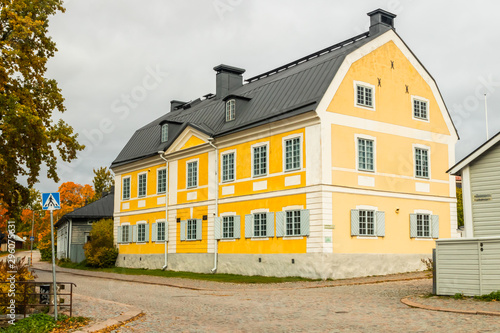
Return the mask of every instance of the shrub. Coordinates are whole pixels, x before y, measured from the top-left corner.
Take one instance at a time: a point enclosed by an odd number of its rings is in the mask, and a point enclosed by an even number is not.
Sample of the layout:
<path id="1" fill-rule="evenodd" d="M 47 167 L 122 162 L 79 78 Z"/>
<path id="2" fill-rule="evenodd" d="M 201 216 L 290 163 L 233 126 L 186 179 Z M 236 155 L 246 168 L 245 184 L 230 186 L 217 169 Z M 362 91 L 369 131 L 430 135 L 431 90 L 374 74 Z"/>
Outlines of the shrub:
<path id="1" fill-rule="evenodd" d="M 474 296 L 475 299 L 485 301 L 500 301 L 500 289 L 499 291 L 493 292 L 490 293 L 490 294 L 478 296 Z"/>
<path id="2" fill-rule="evenodd" d="M 433 271 L 433 260 L 431 258 L 425 259 L 422 258 L 421 261 L 426 267 L 426 270 L 429 271 Z"/>
<path id="3" fill-rule="evenodd" d="M 113 220 L 109 219 L 103 219 L 93 224 L 90 234 L 90 241 L 85 244 L 84 248 L 86 259 L 86 264 L 91 267 L 103 268 L 110 267 L 114 267 L 116 259 L 118 255 L 118 250 L 114 247 L 113 240 L 113 229 L 114 227 Z"/>
<path id="4" fill-rule="evenodd" d="M 12 267 L 12 257 L 8 256 L 4 260 L 0 261 L 0 281 L 5 282 L 9 282 L 9 279 L 13 274 L 16 282 L 31 281 L 37 276 L 31 273 L 24 257 L 19 260 L 15 265 L 15 267 Z M 33 286 L 28 286 L 25 284 L 15 284 L 16 289 L 14 297 L 16 304 L 16 312 L 21 313 L 24 311 L 24 292 L 33 292 L 34 288 Z M 10 283 L 0 283 L 0 304 L 8 304 L 12 298 L 8 295 L 10 288 Z M 7 309 L 6 306 L 0 306 L 0 313 L 5 314 Z M 7 273 L 10 271 L 14 271 L 17 273 Z"/>

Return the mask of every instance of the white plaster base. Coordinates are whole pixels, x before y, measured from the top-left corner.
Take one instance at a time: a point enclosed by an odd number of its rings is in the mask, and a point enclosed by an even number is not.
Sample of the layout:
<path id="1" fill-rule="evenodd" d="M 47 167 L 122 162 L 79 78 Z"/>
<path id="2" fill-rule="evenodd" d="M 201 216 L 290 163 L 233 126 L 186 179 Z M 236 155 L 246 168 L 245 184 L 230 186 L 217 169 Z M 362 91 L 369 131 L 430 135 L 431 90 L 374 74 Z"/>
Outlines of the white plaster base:
<path id="1" fill-rule="evenodd" d="M 382 275 L 415 271 L 426 269 L 420 259 L 424 258 L 430 258 L 432 254 L 346 254 L 312 253 L 310 254 L 219 254 L 218 261 L 218 273 L 226 273 L 248 275 L 277 276 L 296 276 L 319 279 L 338 279 L 376 275 Z M 168 270 L 197 272 L 202 273 L 209 273 L 213 266 L 214 254 L 168 254 Z M 159 269 L 164 266 L 164 254 L 119 254 L 116 265 L 120 267 Z"/>

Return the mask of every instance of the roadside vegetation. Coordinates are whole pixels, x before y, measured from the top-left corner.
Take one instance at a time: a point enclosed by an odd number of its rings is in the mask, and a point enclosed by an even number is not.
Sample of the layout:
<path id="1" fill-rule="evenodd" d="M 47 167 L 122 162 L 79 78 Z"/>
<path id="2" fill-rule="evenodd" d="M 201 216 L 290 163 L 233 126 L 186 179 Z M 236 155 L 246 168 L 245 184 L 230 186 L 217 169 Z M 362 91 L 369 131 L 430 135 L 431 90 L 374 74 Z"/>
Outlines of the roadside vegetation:
<path id="1" fill-rule="evenodd" d="M 63 315 L 58 316 L 58 321 L 56 322 L 52 316 L 43 313 L 39 313 L 23 319 L 16 321 L 14 325 L 10 325 L 4 328 L 0 328 L 0 332 L 13 333 L 49 333 L 69 332 L 88 324 L 90 320 L 84 317 L 70 317 Z"/>

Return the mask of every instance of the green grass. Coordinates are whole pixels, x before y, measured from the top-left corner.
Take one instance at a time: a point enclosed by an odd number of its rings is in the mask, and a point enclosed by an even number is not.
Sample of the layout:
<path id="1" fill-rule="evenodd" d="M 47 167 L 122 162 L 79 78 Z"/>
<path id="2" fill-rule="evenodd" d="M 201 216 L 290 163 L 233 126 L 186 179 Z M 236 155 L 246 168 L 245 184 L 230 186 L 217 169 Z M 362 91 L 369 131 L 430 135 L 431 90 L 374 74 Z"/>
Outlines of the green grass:
<path id="1" fill-rule="evenodd" d="M 493 292 L 490 293 L 490 294 L 478 296 L 474 296 L 474 299 L 484 301 L 489 301 L 487 302 L 494 301 L 500 301 L 500 289 L 499 291 Z"/>
<path id="2" fill-rule="evenodd" d="M 69 330 L 78 328 L 85 325 L 89 322 L 89 318 L 79 317 L 68 317 L 64 315 L 59 315 L 57 323 L 52 316 L 43 313 L 39 313 L 17 321 L 15 321 L 14 325 L 10 325 L 5 328 L 0 328 L 0 332 L 13 333 L 30 333 L 34 332 L 39 333 L 46 333 L 54 331 L 57 332 L 66 332 Z"/>
<path id="3" fill-rule="evenodd" d="M 319 279 L 310 279 L 299 277 L 277 277 L 255 276 L 248 276 L 232 274 L 211 274 L 197 273 L 178 271 L 164 271 L 157 269 L 153 270 L 115 267 L 98 269 L 87 267 L 83 264 L 72 263 L 65 262 L 57 264 L 61 267 L 67 268 L 116 273 L 127 275 L 143 275 L 156 276 L 170 278 L 183 278 L 188 279 L 230 283 L 251 284 L 279 283 L 286 282 L 311 281 L 319 281 Z"/>

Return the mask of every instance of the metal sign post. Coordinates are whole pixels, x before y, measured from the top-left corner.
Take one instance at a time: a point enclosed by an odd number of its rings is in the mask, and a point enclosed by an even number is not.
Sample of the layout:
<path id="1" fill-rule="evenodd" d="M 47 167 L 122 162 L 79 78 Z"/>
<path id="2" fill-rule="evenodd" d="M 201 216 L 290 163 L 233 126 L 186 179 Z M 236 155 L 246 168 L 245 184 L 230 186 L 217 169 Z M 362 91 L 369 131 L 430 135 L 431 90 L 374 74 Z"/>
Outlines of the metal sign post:
<path id="1" fill-rule="evenodd" d="M 53 193 L 42 193 L 42 208 L 45 210 L 50 210 L 51 224 L 52 260 L 53 285 L 54 301 L 54 317 L 57 322 L 58 316 L 57 291 L 56 277 L 55 260 L 54 232 L 53 215 L 54 209 L 60 209 L 60 203 L 59 192 Z"/>

